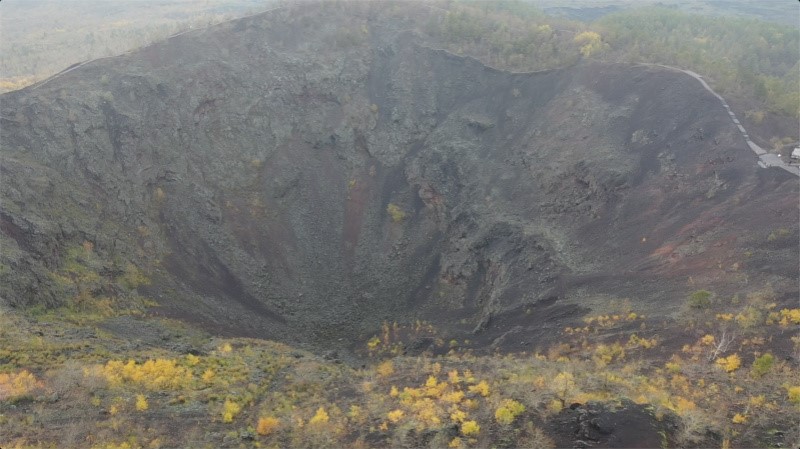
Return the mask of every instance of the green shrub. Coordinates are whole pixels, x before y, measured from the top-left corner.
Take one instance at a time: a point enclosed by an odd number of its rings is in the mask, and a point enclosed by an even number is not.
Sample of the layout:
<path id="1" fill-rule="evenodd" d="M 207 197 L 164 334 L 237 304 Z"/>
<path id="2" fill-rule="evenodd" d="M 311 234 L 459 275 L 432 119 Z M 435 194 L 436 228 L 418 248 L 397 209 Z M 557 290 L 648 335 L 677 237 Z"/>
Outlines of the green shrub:
<path id="1" fill-rule="evenodd" d="M 712 293 L 706 290 L 698 290 L 691 294 L 689 298 L 688 303 L 689 307 L 696 309 L 708 309 L 711 305 L 711 299 Z"/>
<path id="2" fill-rule="evenodd" d="M 769 372 L 772 367 L 774 363 L 774 357 L 771 353 L 767 353 L 755 359 L 752 365 L 751 371 L 754 377 L 762 377 Z"/>

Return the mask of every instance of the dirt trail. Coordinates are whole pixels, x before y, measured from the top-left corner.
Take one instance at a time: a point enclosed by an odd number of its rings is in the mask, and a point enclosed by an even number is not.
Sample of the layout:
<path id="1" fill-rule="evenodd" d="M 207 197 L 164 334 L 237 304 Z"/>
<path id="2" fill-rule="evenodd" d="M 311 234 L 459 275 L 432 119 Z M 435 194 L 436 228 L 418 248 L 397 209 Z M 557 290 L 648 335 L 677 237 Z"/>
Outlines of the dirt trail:
<path id="1" fill-rule="evenodd" d="M 682 72 L 698 80 L 703 86 L 708 91 L 720 100 L 721 103 L 726 110 L 735 125 L 736 125 L 749 148 L 759 157 L 758 165 L 763 168 L 776 167 L 783 169 L 796 176 L 800 176 L 800 167 L 787 164 L 777 155 L 769 153 L 750 139 L 749 135 L 745 129 L 723 97 L 715 92 L 700 75 L 695 72 L 676 67 L 659 64 L 645 63 L 641 65 L 660 67 Z"/>

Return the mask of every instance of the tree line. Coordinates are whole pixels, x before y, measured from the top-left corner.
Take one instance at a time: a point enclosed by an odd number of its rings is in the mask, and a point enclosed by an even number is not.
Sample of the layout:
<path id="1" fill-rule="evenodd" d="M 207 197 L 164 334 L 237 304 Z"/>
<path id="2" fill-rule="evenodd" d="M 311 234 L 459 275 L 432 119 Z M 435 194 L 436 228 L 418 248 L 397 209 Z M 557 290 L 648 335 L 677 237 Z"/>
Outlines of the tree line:
<path id="1" fill-rule="evenodd" d="M 701 73 L 719 93 L 731 93 L 754 100 L 771 112 L 800 117 L 800 32 L 795 28 L 748 18 L 714 17 L 689 14 L 672 8 L 656 6 L 628 9 L 605 16 L 590 24 L 547 16 L 529 3 L 507 0 L 498 2 L 466 3 L 453 3 L 441 20 L 432 19 L 426 30 L 439 44 L 451 51 L 476 57 L 495 67 L 517 71 L 534 71 L 567 66 L 587 57 L 608 62 L 649 62 L 675 66 Z"/>

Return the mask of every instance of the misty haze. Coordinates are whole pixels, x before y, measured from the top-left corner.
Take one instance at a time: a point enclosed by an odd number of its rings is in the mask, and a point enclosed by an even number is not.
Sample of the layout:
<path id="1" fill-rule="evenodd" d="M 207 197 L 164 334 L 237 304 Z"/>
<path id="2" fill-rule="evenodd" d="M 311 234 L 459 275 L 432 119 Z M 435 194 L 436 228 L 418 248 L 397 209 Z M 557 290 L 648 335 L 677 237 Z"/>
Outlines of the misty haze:
<path id="1" fill-rule="evenodd" d="M 0 428 L 0 448 L 666 448 L 797 447 L 800 442 L 800 138 L 800 4 L 794 2 L 685 0 L 319 1 L 200 0 L 94 1 L 11 0 L 0 3 Z"/>

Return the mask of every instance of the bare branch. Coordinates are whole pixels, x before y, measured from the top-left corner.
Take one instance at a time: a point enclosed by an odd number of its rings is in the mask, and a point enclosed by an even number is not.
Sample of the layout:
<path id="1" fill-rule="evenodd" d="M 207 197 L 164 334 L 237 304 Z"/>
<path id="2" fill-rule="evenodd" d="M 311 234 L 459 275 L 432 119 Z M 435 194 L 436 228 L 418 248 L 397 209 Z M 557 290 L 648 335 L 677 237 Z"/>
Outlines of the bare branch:
<path id="1" fill-rule="evenodd" d="M 735 333 L 728 335 L 726 331 L 722 331 L 720 338 L 715 338 L 715 343 L 709 351 L 707 359 L 710 362 L 714 361 L 719 355 L 725 353 L 733 342 L 736 337 Z"/>

